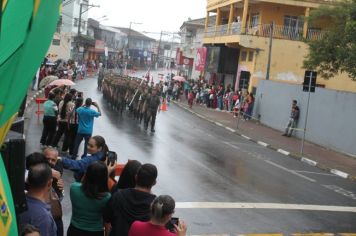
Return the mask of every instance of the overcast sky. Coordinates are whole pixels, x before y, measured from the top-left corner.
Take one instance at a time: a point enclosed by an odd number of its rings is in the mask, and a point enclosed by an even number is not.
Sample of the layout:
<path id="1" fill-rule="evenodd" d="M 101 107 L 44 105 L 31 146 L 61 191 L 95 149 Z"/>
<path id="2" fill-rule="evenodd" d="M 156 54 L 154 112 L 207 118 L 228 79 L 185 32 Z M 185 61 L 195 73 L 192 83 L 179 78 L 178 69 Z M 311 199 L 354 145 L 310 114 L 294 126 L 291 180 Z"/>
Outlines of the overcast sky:
<path id="1" fill-rule="evenodd" d="M 90 4 L 100 5 L 100 8 L 93 8 L 89 10 L 89 17 L 100 20 L 102 16 L 106 15 L 109 20 L 101 21 L 101 24 L 110 26 L 129 27 L 130 22 L 134 22 L 143 23 L 139 25 L 132 24 L 132 29 L 142 32 L 144 31 L 157 33 L 148 35 L 149 36 L 158 39 L 160 30 L 174 32 L 178 32 L 180 27 L 184 21 L 188 20 L 189 17 L 193 19 L 206 17 L 206 10 L 207 0 L 90 0 Z"/>

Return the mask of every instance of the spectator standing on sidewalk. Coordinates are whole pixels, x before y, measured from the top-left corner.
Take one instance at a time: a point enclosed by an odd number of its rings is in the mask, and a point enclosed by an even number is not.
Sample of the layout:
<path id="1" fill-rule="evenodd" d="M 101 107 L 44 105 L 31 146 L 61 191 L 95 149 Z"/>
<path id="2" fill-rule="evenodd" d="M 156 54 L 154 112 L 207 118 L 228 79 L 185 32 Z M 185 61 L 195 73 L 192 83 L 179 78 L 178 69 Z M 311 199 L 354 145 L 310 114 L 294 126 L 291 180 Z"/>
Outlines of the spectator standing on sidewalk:
<path id="1" fill-rule="evenodd" d="M 24 212 L 19 215 L 19 222 L 20 226 L 28 224 L 31 224 L 40 230 L 40 234 L 43 236 L 50 236 L 57 235 L 57 231 L 56 224 L 51 214 L 50 210 L 50 206 L 46 203 L 49 198 L 50 193 L 52 186 L 52 171 L 48 164 L 44 163 L 40 163 L 30 167 L 27 180 L 29 188 L 26 197 L 28 208 L 28 210 Z"/>
<path id="2" fill-rule="evenodd" d="M 68 120 L 71 113 L 74 108 L 75 104 L 72 101 L 72 95 L 69 93 L 67 93 L 64 98 L 64 100 L 60 102 L 59 107 L 58 128 L 52 144 L 53 147 L 57 147 L 59 141 L 63 134 L 64 134 L 64 138 L 62 146 L 62 152 L 64 152 L 68 151 L 69 145 L 69 127 Z"/>
<path id="3" fill-rule="evenodd" d="M 69 116 L 69 129 L 68 133 L 69 141 L 69 155 L 72 156 L 73 156 L 75 144 L 75 139 L 77 134 L 79 121 L 78 115 L 76 110 L 83 105 L 83 98 L 79 97 L 75 99 L 75 106 Z"/>
<path id="4" fill-rule="evenodd" d="M 186 236 L 187 227 L 183 220 L 179 220 L 178 225 L 174 225 L 174 233 L 167 230 L 165 226 L 171 219 L 175 209 L 175 203 L 174 199 L 170 196 L 166 195 L 161 195 L 154 200 L 151 206 L 151 220 L 148 222 L 135 221 L 132 225 L 129 232 L 128 236 L 139 236 L 143 235 L 156 236 Z"/>
<path id="5" fill-rule="evenodd" d="M 67 232 L 68 236 L 104 236 L 104 225 L 102 215 L 104 208 L 111 196 L 109 192 L 107 183 L 108 181 L 108 170 L 106 165 L 101 162 L 94 162 L 88 166 L 87 171 L 83 179 L 82 183 L 78 182 L 72 183 L 70 189 L 70 198 L 72 206 L 72 213 L 71 222 Z"/>
<path id="6" fill-rule="evenodd" d="M 297 105 L 297 101 L 295 100 L 293 100 L 292 104 L 292 108 L 290 117 L 285 131 L 282 135 L 284 136 L 291 137 L 294 130 L 297 126 L 297 125 L 299 118 L 300 111 L 298 106 Z"/>
<path id="7" fill-rule="evenodd" d="M 219 110 L 223 110 L 224 104 L 223 98 L 224 96 L 224 90 L 223 86 L 220 86 L 218 91 L 217 94 L 217 109 Z"/>
<path id="8" fill-rule="evenodd" d="M 91 137 L 88 143 L 88 150 L 89 156 L 83 156 L 82 159 L 78 160 L 73 160 L 68 158 L 64 158 L 62 159 L 63 167 L 70 170 L 74 172 L 74 177 L 76 181 L 80 182 L 88 166 L 92 163 L 96 161 L 104 161 L 106 157 L 106 154 L 109 150 L 107 146 L 104 138 L 100 136 L 95 136 Z"/>
<path id="9" fill-rule="evenodd" d="M 44 110 L 43 125 L 44 125 L 40 142 L 42 146 L 47 145 L 47 146 L 52 144 L 53 138 L 56 132 L 57 120 L 57 116 L 58 108 L 54 101 L 55 95 L 56 94 L 50 93 L 48 97 L 48 99 L 44 104 Z"/>
<path id="10" fill-rule="evenodd" d="M 150 192 L 152 187 L 156 184 L 157 172 L 156 166 L 149 164 L 144 164 L 139 169 L 136 176 L 136 184 L 135 188 L 122 189 L 116 192 L 109 201 L 104 210 L 104 221 L 111 223 L 112 228 L 110 236 L 127 236 L 132 223 L 137 220 L 142 221 L 150 221 L 150 206 L 156 196 Z"/>
<path id="11" fill-rule="evenodd" d="M 52 184 L 52 188 L 53 188 L 50 196 L 50 200 L 51 210 L 52 216 L 56 224 L 57 230 L 57 236 L 62 236 L 64 235 L 62 215 L 62 208 L 61 201 L 63 200 L 64 194 L 63 196 L 64 188 L 64 182 L 62 178 L 63 170 L 63 166 L 61 162 L 58 158 L 58 152 L 56 149 L 52 148 L 46 148 L 43 152 L 43 154 L 47 160 L 49 165 L 52 169 L 53 180 Z M 56 173 L 56 177 L 55 176 L 53 173 Z M 58 172 L 59 176 L 57 176 Z"/>
<path id="12" fill-rule="evenodd" d="M 194 96 L 195 97 L 193 92 L 191 89 L 188 94 L 188 104 L 190 108 L 192 108 L 194 100 Z"/>
<path id="13" fill-rule="evenodd" d="M 77 109 L 76 111 L 78 115 L 78 129 L 75 141 L 75 146 L 73 151 L 73 155 L 74 159 L 77 156 L 79 147 L 83 139 L 85 140 L 83 157 L 87 155 L 87 148 L 88 142 L 90 138 L 92 135 L 94 122 L 94 118 L 101 116 L 101 111 L 99 106 L 96 102 L 92 102 L 92 98 L 87 98 L 84 106 Z M 97 111 L 90 109 L 91 105 L 95 106 L 97 109 Z"/>
<path id="14" fill-rule="evenodd" d="M 245 117 L 244 115 L 245 120 L 250 120 L 252 118 L 252 114 L 254 105 L 254 97 L 252 93 L 249 93 L 247 96 L 246 102 L 246 106 Z"/>

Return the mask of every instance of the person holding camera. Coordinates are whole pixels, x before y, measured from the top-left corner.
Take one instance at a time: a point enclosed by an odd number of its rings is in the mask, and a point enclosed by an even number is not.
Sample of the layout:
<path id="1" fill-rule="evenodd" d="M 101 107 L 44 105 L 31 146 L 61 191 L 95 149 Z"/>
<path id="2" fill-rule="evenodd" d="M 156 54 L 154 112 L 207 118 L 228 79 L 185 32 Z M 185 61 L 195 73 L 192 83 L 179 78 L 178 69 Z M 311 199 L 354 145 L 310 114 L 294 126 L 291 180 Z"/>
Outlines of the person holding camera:
<path id="1" fill-rule="evenodd" d="M 75 142 L 75 146 L 73 152 L 73 159 L 75 159 L 78 153 L 79 146 L 84 138 L 85 141 L 84 150 L 84 152 L 82 156 L 86 156 L 87 154 L 87 148 L 88 142 L 90 138 L 92 135 L 94 122 L 94 118 L 101 116 L 101 111 L 99 106 L 96 102 L 92 102 L 92 98 L 87 98 L 85 101 L 85 105 L 75 110 L 78 116 L 78 128 L 76 137 Z M 97 111 L 90 109 L 91 105 L 95 106 L 97 109 Z"/>
<path id="2" fill-rule="evenodd" d="M 167 195 L 160 195 L 152 202 L 151 207 L 151 220 L 148 222 L 135 221 L 130 228 L 128 236 L 140 236 L 144 235 L 157 236 L 185 236 L 187 231 L 187 227 L 183 220 L 179 220 L 178 218 L 171 218 L 174 213 L 175 205 L 175 201 L 171 196 Z"/>
<path id="3" fill-rule="evenodd" d="M 78 160 L 73 160 L 69 158 L 62 158 L 62 160 L 63 168 L 68 169 L 74 172 L 74 177 L 77 182 L 80 182 L 82 178 L 85 173 L 88 166 L 92 163 L 96 161 L 104 161 L 106 160 L 106 156 L 109 150 L 106 144 L 105 139 L 101 136 L 92 136 L 88 142 L 88 156 L 84 156 L 82 159 Z"/>

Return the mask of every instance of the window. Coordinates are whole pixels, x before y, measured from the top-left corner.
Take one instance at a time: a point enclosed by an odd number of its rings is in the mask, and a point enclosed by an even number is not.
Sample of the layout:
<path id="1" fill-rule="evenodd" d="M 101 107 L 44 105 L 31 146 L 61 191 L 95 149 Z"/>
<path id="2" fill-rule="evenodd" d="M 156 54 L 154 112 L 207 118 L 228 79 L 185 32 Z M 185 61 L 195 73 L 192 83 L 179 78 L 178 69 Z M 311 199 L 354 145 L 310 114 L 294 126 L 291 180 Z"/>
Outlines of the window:
<path id="1" fill-rule="evenodd" d="M 250 26 L 251 28 L 256 27 L 259 25 L 259 13 L 255 13 L 257 14 L 253 14 L 250 19 Z"/>
<path id="2" fill-rule="evenodd" d="M 302 36 L 303 30 L 304 21 L 302 17 L 285 15 L 287 16 L 284 16 L 284 27 L 283 31 L 284 35 L 288 36 L 288 38 L 295 39 L 296 39 L 300 36 Z"/>
<path id="3" fill-rule="evenodd" d="M 247 51 L 242 51 L 241 54 L 241 61 L 246 61 L 247 57 Z"/>
<path id="4" fill-rule="evenodd" d="M 248 57 L 248 61 L 251 62 L 253 61 L 254 55 L 254 51 L 249 51 Z"/>
<path id="5" fill-rule="evenodd" d="M 52 41 L 52 45 L 54 45 L 59 46 L 60 44 L 60 39 L 53 39 Z"/>

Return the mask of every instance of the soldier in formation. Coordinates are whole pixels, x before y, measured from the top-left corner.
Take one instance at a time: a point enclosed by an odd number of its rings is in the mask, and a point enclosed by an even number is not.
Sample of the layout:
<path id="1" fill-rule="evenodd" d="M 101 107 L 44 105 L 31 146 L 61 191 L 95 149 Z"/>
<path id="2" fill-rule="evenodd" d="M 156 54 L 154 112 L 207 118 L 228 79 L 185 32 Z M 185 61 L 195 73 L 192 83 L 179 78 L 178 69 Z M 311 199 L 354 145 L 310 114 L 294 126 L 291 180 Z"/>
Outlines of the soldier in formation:
<path id="1" fill-rule="evenodd" d="M 134 78 L 124 77 L 113 74 L 106 74 L 102 82 L 102 90 L 104 99 L 106 100 L 111 108 L 119 112 L 121 117 L 123 113 L 128 107 L 129 116 L 136 120 L 141 124 L 143 119 L 145 131 L 146 129 L 147 131 L 149 123 L 151 124 L 151 132 L 155 132 L 155 124 L 157 112 L 159 111 L 161 100 L 159 96 L 162 90 L 162 86 L 159 84 L 155 85 L 153 84 L 149 85 L 145 80 Z"/>

